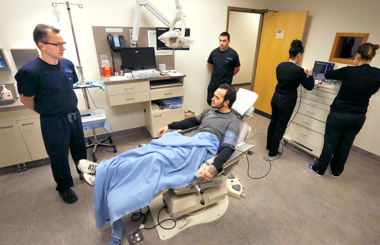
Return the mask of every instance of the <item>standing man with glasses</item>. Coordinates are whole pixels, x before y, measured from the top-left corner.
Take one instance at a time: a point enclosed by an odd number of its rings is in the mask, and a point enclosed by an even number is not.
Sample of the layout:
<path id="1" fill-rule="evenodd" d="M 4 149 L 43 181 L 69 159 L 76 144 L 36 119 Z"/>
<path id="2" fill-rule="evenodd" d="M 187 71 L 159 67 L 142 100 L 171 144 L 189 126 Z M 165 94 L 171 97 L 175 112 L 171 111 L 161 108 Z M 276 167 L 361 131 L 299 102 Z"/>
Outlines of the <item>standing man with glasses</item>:
<path id="1" fill-rule="evenodd" d="M 71 188 L 73 184 L 69 163 L 69 149 L 76 166 L 80 159 L 87 159 L 87 153 L 80 113 L 77 107 L 78 101 L 72 85 L 78 81 L 74 65 L 71 61 L 63 58 L 63 54 L 65 50 L 65 44 L 59 30 L 52 26 L 42 24 L 38 24 L 35 28 L 33 34 L 34 41 L 40 50 L 40 56 L 29 62 L 18 71 L 15 77 L 18 83 L 18 89 L 20 96 L 20 101 L 28 108 L 40 114 L 40 118 L 41 130 L 46 150 L 50 160 L 53 176 L 57 185 L 56 189 L 65 203 L 75 203 L 78 199 L 74 192 Z M 81 177 L 81 173 L 77 167 L 77 172 Z"/>

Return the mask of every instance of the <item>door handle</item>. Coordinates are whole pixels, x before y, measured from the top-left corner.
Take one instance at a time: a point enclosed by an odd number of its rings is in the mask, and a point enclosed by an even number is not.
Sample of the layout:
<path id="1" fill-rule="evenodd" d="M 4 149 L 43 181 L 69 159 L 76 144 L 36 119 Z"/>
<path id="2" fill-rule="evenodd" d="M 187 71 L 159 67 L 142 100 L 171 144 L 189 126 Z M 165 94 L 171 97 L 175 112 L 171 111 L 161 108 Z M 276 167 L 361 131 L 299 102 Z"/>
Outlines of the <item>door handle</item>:
<path id="1" fill-rule="evenodd" d="M 1 127 L 1 129 L 12 128 L 13 126 L 12 124 L 11 126 Z"/>

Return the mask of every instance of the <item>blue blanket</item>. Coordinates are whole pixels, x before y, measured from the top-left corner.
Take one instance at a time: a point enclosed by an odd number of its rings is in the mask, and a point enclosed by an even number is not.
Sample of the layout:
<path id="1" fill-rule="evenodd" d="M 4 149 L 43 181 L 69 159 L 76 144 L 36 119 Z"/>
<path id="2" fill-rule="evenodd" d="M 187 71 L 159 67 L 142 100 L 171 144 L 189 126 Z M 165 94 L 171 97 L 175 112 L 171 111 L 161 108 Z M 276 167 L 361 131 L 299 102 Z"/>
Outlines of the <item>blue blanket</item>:
<path id="1" fill-rule="evenodd" d="M 116 157 L 101 162 L 96 171 L 96 179 L 94 189 L 94 207 L 96 222 L 96 227 L 101 228 L 109 220 L 112 224 L 119 219 L 128 214 L 140 208 L 146 207 L 152 202 L 154 194 L 167 188 L 181 188 L 190 184 L 194 178 L 194 174 L 199 168 L 202 163 L 216 154 L 218 149 L 219 143 L 215 135 L 207 133 L 200 133 L 192 137 L 186 137 L 179 134 L 170 132 L 165 134 L 160 138 L 156 140 L 152 140 L 149 145 L 131 150 L 123 153 Z"/>

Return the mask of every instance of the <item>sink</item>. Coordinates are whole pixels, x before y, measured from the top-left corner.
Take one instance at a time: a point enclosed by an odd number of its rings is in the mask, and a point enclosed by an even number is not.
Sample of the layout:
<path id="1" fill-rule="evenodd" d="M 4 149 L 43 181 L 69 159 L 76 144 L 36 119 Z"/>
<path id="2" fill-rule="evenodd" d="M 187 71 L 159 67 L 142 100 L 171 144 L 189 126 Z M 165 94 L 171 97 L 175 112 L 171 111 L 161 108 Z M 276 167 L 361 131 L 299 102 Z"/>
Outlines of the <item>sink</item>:
<path id="1" fill-rule="evenodd" d="M 0 101 L 0 106 L 11 105 L 15 103 L 18 99 L 19 98 L 11 98 L 13 99 L 1 100 Z"/>

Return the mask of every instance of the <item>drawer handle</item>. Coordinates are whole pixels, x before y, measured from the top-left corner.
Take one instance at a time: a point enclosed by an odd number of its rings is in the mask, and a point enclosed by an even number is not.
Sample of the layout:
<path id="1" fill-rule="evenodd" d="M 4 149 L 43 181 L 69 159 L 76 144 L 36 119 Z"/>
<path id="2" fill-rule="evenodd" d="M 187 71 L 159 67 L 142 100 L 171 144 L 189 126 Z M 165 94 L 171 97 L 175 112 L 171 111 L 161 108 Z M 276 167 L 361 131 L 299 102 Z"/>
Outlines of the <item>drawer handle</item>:
<path id="1" fill-rule="evenodd" d="M 33 122 L 25 124 L 22 124 L 22 126 L 33 125 Z"/>
<path id="2" fill-rule="evenodd" d="M 315 101 L 319 101 L 319 98 L 317 98 L 311 97 L 311 100 Z"/>
<path id="3" fill-rule="evenodd" d="M 125 90 L 131 90 L 135 88 L 133 87 L 129 88 L 125 88 Z"/>
<path id="4" fill-rule="evenodd" d="M 309 105 L 314 106 L 318 106 L 318 104 L 313 103 L 309 103 Z"/>
<path id="5" fill-rule="evenodd" d="M 313 112 L 307 111 L 307 113 L 312 114 L 316 114 Z"/>
<path id="6" fill-rule="evenodd" d="M 12 128 L 13 126 L 12 124 L 11 126 L 1 127 L 1 129 Z"/>
<path id="7" fill-rule="evenodd" d="M 136 98 L 128 98 L 125 100 L 134 100 Z"/>
<path id="8" fill-rule="evenodd" d="M 157 117 L 155 118 L 160 117 L 163 115 L 159 114 L 161 115 L 154 115 L 154 117 Z"/>
<path id="9" fill-rule="evenodd" d="M 319 95 L 321 94 L 318 92 L 312 92 L 312 94 Z"/>
<path id="10" fill-rule="evenodd" d="M 302 136 L 307 137 L 309 136 L 303 133 L 301 133 Z"/>
<path id="11" fill-rule="evenodd" d="M 165 93 L 165 95 L 171 95 L 173 93 Z"/>
<path id="12" fill-rule="evenodd" d="M 303 121 L 304 124 L 310 125 L 312 124 L 306 121 Z"/>

